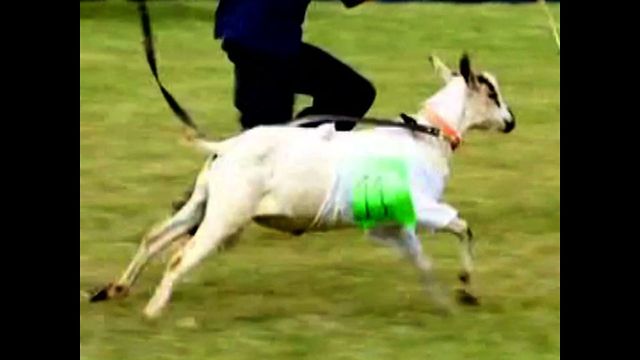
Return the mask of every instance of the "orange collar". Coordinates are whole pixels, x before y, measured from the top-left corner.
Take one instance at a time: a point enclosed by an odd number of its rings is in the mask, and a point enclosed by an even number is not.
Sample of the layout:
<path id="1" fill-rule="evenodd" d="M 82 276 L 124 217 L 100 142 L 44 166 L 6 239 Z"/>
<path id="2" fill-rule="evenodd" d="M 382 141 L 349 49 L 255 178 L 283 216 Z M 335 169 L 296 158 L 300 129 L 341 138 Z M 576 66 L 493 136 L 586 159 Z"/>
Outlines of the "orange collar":
<path id="1" fill-rule="evenodd" d="M 428 118 L 436 127 L 440 128 L 441 132 L 446 140 L 450 143 L 452 150 L 455 150 L 461 143 L 462 139 L 460 133 L 446 122 L 442 116 L 437 113 L 428 106 L 424 107 L 428 117 Z"/>

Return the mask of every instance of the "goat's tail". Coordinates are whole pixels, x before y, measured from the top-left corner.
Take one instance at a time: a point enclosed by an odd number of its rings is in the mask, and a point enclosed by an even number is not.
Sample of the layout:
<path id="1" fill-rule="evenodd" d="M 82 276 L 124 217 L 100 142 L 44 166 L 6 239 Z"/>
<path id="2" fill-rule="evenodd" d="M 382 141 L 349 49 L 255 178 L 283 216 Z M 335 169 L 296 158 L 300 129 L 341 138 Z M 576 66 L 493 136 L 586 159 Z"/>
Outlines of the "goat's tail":
<path id="1" fill-rule="evenodd" d="M 207 140 L 198 133 L 195 129 L 186 126 L 185 131 L 185 138 L 188 144 L 203 152 L 208 155 L 220 155 L 232 146 L 236 142 L 237 138 L 232 138 L 222 141 L 213 141 Z"/>

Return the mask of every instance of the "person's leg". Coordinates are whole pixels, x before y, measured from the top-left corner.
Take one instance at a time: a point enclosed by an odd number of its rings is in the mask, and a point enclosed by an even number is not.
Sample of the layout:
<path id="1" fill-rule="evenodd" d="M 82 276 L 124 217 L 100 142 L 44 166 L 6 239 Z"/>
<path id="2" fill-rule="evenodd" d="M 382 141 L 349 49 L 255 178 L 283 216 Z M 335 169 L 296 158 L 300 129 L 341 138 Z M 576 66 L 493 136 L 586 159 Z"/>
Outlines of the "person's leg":
<path id="1" fill-rule="evenodd" d="M 234 104 L 240 113 L 240 122 L 244 130 L 260 125 L 277 124 L 289 122 L 293 116 L 294 94 L 294 88 L 293 75 L 291 71 L 293 60 L 270 55 L 249 50 L 242 46 L 228 41 L 223 44 L 223 48 L 227 54 L 229 59 L 234 65 L 235 85 Z"/>
<path id="2" fill-rule="evenodd" d="M 302 47 L 298 61 L 295 88 L 296 93 L 302 93 L 313 97 L 313 104 L 296 115 L 297 118 L 313 115 L 327 114 L 360 117 L 364 116 L 374 102 L 376 95 L 376 91 L 373 84 L 350 67 L 319 48 L 305 43 Z M 356 125 L 352 123 L 336 123 L 336 129 L 346 131 L 350 130 Z"/>

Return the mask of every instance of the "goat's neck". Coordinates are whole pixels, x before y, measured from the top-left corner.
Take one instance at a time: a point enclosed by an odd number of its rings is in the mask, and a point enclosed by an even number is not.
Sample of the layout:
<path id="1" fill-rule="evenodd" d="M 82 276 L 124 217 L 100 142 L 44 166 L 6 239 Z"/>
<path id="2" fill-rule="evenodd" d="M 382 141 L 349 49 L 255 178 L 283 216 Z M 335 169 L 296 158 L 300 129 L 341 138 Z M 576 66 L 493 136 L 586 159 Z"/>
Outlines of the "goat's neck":
<path id="1" fill-rule="evenodd" d="M 453 129 L 461 136 L 465 133 L 466 129 L 464 123 L 465 113 L 466 85 L 463 79 L 454 79 L 435 94 L 424 102 L 422 107 L 417 114 L 418 122 L 438 127 L 440 125 L 433 121 L 429 113 L 430 112 L 437 114 L 444 122 Z M 443 155 L 448 159 L 452 154 L 451 148 L 448 142 L 439 140 Z"/>
<path id="2" fill-rule="evenodd" d="M 438 126 L 430 120 L 427 110 L 428 109 L 436 113 L 446 121 L 448 125 L 454 129 L 462 136 L 467 130 L 464 122 L 467 91 L 467 87 L 463 79 L 453 79 L 444 87 L 424 102 L 422 108 L 419 113 L 421 120 L 431 125 Z"/>

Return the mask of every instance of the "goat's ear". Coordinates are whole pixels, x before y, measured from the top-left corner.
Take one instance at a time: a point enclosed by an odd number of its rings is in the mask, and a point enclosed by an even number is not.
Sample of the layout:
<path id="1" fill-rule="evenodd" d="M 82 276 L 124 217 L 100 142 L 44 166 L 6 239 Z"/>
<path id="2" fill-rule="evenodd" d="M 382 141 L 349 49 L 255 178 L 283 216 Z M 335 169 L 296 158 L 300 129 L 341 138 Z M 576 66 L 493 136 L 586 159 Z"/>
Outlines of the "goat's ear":
<path id="1" fill-rule="evenodd" d="M 429 58 L 428 58 L 433 67 L 435 72 L 440 76 L 445 83 L 445 84 L 449 82 L 453 76 L 454 74 L 453 73 L 438 57 L 434 55 L 430 55 Z"/>
<path id="2" fill-rule="evenodd" d="M 470 86 L 474 85 L 476 82 L 475 76 L 471 68 L 470 60 L 468 54 L 464 53 L 461 58 L 460 60 L 459 67 L 460 73 L 463 77 L 466 83 Z"/>

